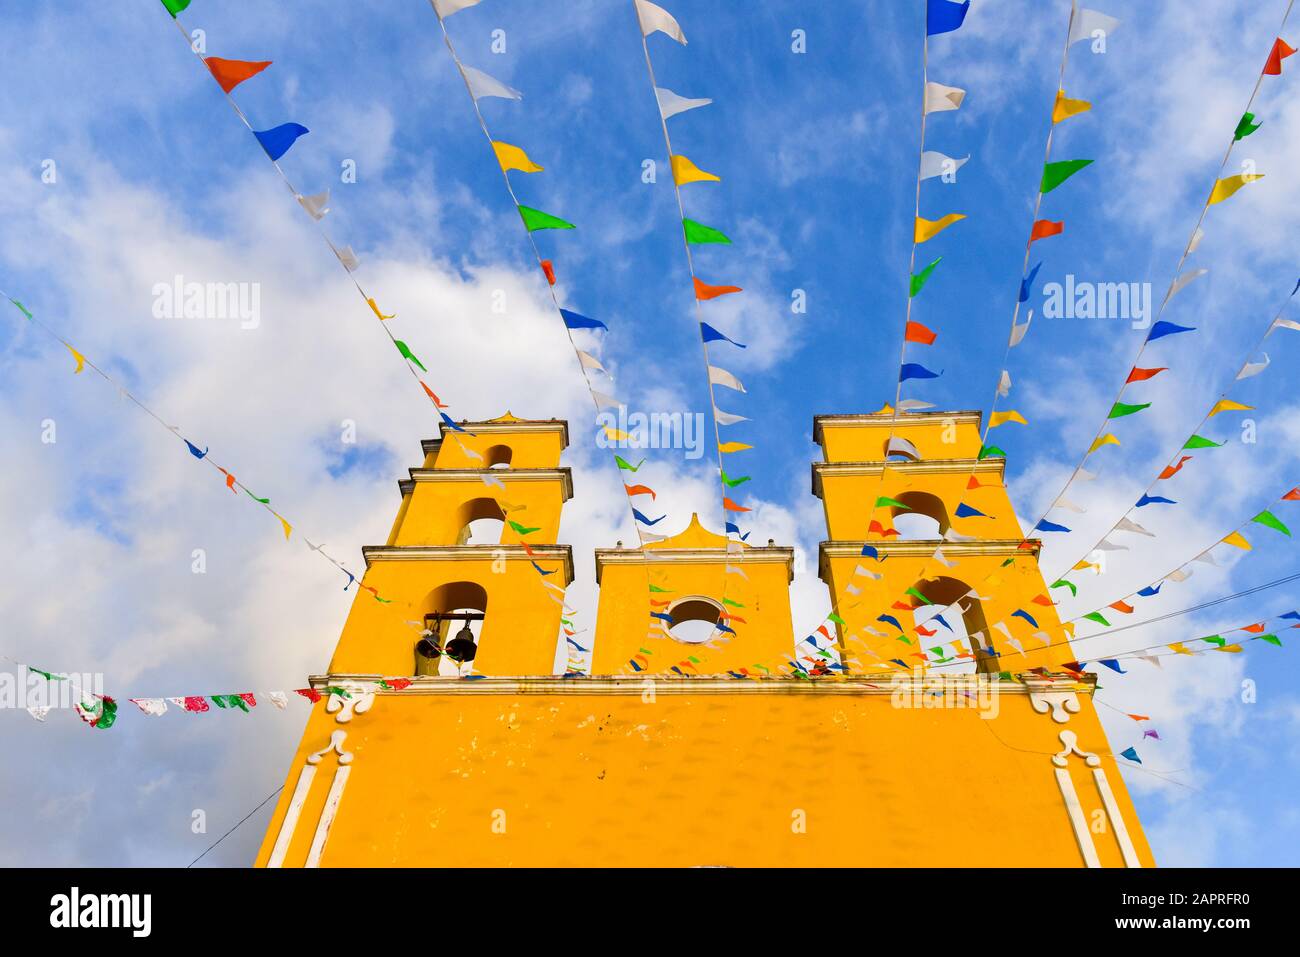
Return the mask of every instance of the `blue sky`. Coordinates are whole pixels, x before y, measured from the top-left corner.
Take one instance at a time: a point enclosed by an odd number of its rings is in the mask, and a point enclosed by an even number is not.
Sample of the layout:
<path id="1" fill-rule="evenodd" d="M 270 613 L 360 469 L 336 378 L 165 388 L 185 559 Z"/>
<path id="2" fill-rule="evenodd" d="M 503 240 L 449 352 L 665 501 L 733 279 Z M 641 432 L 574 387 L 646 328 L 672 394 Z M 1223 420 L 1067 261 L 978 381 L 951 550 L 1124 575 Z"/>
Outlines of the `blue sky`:
<path id="1" fill-rule="evenodd" d="M 428 409 L 334 261 L 155 0 L 6 13 L 0 37 L 0 284 L 69 337 L 356 568 L 361 545 L 382 542 L 398 500 L 394 484 L 435 428 Z M 670 2 L 690 44 L 649 39 L 659 84 L 715 104 L 669 120 L 675 147 L 724 182 L 684 186 L 687 215 L 727 232 L 734 245 L 699 250 L 699 275 L 747 292 L 705 306 L 706 318 L 751 348 L 721 356 L 749 390 L 723 407 L 753 418 L 728 437 L 750 442 L 754 536 L 795 545 L 806 558 L 794 589 L 796 628 L 813 628 L 827 607 L 813 557 L 825 526 L 808 484 L 813 414 L 874 410 L 893 397 L 904 311 L 919 125 L 922 3 Z M 195 3 L 182 22 L 204 30 L 209 55 L 276 61 L 235 95 L 259 129 L 294 120 L 312 129 L 282 161 L 302 191 L 333 190 L 329 235 L 359 251 L 362 282 L 397 320 L 455 417 L 566 416 L 573 422 L 575 485 L 563 532 L 579 564 L 574 599 L 595 618 L 590 549 L 635 537 L 608 460 L 594 448 L 589 404 L 521 228 L 427 3 Z M 339 582 L 216 484 L 101 382 L 71 377 L 67 356 L 13 321 L 0 326 L 3 519 L 16 530 L 1 595 L 10 655 L 59 670 L 103 670 L 110 691 L 157 695 L 296 686 L 323 666 L 347 607 Z M 487 0 L 447 21 L 462 59 L 523 91 L 522 102 L 483 101 L 493 135 L 525 148 L 546 172 L 512 179 L 522 201 L 578 224 L 574 232 L 538 234 L 542 253 L 556 261 L 563 305 L 610 325 L 600 349 L 632 409 L 705 412 L 708 407 L 676 210 L 631 2 Z M 1094 109 L 1058 127 L 1052 158 L 1097 161 L 1044 200 L 1043 217 L 1066 220 L 1066 234 L 1042 242 L 1035 309 L 1050 281 L 1147 282 L 1162 296 L 1276 31 L 1284 4 L 1096 2 L 1124 22 L 1101 56 L 1075 45 L 1064 87 Z M 908 354 L 944 375 L 907 393 L 948 408 L 989 408 L 1001 364 L 1042 157 L 1069 3 L 975 0 L 965 27 L 930 43 L 929 79 L 968 90 L 962 110 L 929 117 L 926 148 L 972 158 L 953 184 L 923 183 L 921 215 L 970 217 L 921 249 L 919 261 L 944 256 L 913 313 L 940 337 Z M 20 711 L 0 714 L 21 772 L 0 784 L 6 862 L 184 864 L 280 783 L 301 719 L 267 712 L 247 719 L 127 716 L 111 735 L 92 735 L 62 714 L 39 726 Z M 1165 741 L 1140 745 L 1146 764 L 1179 780 L 1128 774 L 1160 863 L 1297 864 L 1300 821 L 1288 798 L 1299 778 L 1297 664 L 1291 648 L 1252 647 L 1245 657 L 1209 656 L 1103 678 L 1102 701 L 1152 716 Z M 1300 145 L 1300 113 L 1291 72 L 1266 79 L 1254 111 L 1265 124 L 1234 152 L 1267 176 L 1212 212 L 1193 264 L 1212 271 L 1174 299 L 1166 318 L 1198 329 L 1148 355 L 1171 369 L 1137 394 L 1153 408 L 1121 422 L 1098 483 L 1070 494 L 1089 509 L 1043 556 L 1050 573 L 1077 557 L 1128 507 L 1228 382 L 1300 273 L 1291 238 L 1299 204 L 1287 161 Z M 1215 419 L 1216 438 L 1231 440 L 1180 476 L 1176 507 L 1141 519 L 1160 537 L 1116 561 L 1073 613 L 1116 599 L 1202 549 L 1300 480 L 1296 410 L 1287 392 L 1298 345 L 1279 335 L 1265 345 L 1273 366 L 1232 393 L 1256 408 L 1257 442 L 1240 442 L 1240 416 Z M 1011 401 L 1031 424 L 996 430 L 1025 527 L 1043 511 L 1097 429 L 1144 335 L 1121 320 L 1037 318 L 1011 359 Z M 151 287 L 174 277 L 261 284 L 261 325 L 154 319 Z M 1149 613 L 1173 611 L 1291 573 L 1290 541 L 1258 534 L 1258 548 L 1233 566 L 1201 570 Z M 645 473 L 675 531 L 696 511 L 715 528 L 720 516 L 709 460 L 655 451 Z M 1300 590 L 1280 588 L 1113 639 L 1113 652 L 1215 631 L 1300 605 Z M 257 817 L 210 856 L 210 863 L 247 863 L 262 831 Z M 1138 741 L 1132 723 L 1110 713 L 1115 747 Z M 357 424 L 358 445 L 339 446 L 342 421 Z M 43 420 L 58 423 L 58 443 L 39 443 Z M 209 572 L 191 573 L 192 549 L 206 550 Z M 195 808 L 210 815 L 207 835 L 190 830 Z M 642 183 L 643 160 L 658 160 L 658 183 Z M 1257 704 L 1241 703 L 1241 681 L 1257 682 Z M 340 163 L 355 160 L 357 183 L 340 183 Z M 56 161 L 57 182 L 40 181 L 43 160 Z M 790 311 L 793 291 L 806 291 L 807 313 Z M 495 291 L 506 291 L 506 314 L 490 310 Z"/>

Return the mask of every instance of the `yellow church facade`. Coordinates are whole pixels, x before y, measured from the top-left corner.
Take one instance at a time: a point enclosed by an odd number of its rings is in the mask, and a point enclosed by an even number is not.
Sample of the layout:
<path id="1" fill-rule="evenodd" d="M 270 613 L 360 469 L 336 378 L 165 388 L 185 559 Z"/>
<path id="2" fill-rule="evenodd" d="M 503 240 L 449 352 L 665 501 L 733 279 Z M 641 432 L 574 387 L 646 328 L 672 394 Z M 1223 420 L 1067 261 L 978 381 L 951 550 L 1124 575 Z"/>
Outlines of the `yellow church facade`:
<path id="1" fill-rule="evenodd" d="M 575 491 L 561 459 L 569 437 L 565 422 L 512 417 L 448 427 L 424 444 L 425 460 L 400 483 L 401 506 L 386 544 L 365 549 L 366 572 L 326 673 L 309 678 L 318 696 L 256 860 L 257 866 L 959 866 L 1145 867 L 1155 864 L 1094 706 L 1095 681 L 1059 667 L 1075 658 L 1068 645 L 1033 637 L 1060 628 L 1037 567 L 1037 542 L 1024 542 L 1002 484 L 1002 460 L 981 459 L 978 412 L 818 416 L 813 433 L 824 454 L 813 466 L 812 490 L 824 503 L 827 527 L 818 565 L 835 609 L 834 626 L 800 645 L 789 605 L 795 553 L 780 544 L 739 545 L 691 520 L 680 533 L 636 549 L 616 543 L 595 553 L 600 594 L 594 630 L 573 638 L 563 591 L 574 575 L 571 549 L 557 542 L 562 507 Z M 946 663 L 924 653 L 938 627 L 926 616 L 952 603 Z M 591 655 L 590 674 L 565 674 L 563 649 L 573 643 Z M 1010 612 L 1029 608 L 1036 629 Z M 801 664 L 837 661 L 834 671 Z"/>

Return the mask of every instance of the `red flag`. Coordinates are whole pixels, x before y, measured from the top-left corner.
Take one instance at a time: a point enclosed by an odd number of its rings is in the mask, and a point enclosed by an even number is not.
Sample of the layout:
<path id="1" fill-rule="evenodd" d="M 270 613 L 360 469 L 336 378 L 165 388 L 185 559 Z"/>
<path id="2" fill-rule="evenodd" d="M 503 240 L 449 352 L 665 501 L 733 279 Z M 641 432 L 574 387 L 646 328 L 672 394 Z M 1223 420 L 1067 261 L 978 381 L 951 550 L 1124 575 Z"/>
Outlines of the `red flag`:
<path id="1" fill-rule="evenodd" d="M 906 323 L 905 341 L 926 345 L 932 345 L 937 337 L 937 333 L 931 330 L 921 323 L 912 321 Z"/>
<path id="2" fill-rule="evenodd" d="M 900 601 L 895 601 L 891 606 L 893 609 L 905 611 L 914 611 L 915 607 L 912 605 L 904 603 Z"/>
<path id="3" fill-rule="evenodd" d="M 1149 369 L 1134 367 L 1125 383 L 1131 383 L 1149 380 L 1163 371 L 1167 371 L 1167 367 L 1153 368 Z"/>
<path id="4" fill-rule="evenodd" d="M 821 633 L 827 640 L 831 640 L 831 636 L 828 630 L 824 624 L 818 627 L 817 632 Z"/>
<path id="5" fill-rule="evenodd" d="M 1283 496 L 1283 500 L 1294 501 L 1300 501 L 1300 485 L 1299 487 L 1294 488 Z"/>
<path id="6" fill-rule="evenodd" d="M 1176 464 L 1172 466 L 1168 466 L 1162 471 L 1158 477 L 1159 480 L 1165 480 L 1171 478 L 1180 471 L 1184 464 L 1192 458 L 1191 456 L 1182 456 Z"/>
<path id="7" fill-rule="evenodd" d="M 927 638 L 933 637 L 937 632 L 931 629 L 927 629 L 922 625 L 917 625 L 915 628 L 916 633 Z"/>
<path id="8" fill-rule="evenodd" d="M 449 407 L 444 404 L 442 404 L 434 392 L 421 380 L 419 380 L 422 387 L 428 396 L 434 403 L 437 408 L 444 409 Z"/>
<path id="9" fill-rule="evenodd" d="M 877 520 L 872 520 L 869 524 L 869 534 L 874 533 L 886 537 L 896 536 L 900 533 L 893 528 L 887 529 Z"/>
<path id="10" fill-rule="evenodd" d="M 556 276 L 554 271 L 552 262 L 549 260 L 541 260 L 541 267 L 550 285 L 553 286 L 556 284 Z"/>
<path id="11" fill-rule="evenodd" d="M 1263 70 L 1263 75 L 1282 75 L 1282 60 L 1294 54 L 1296 50 L 1279 37 L 1275 41 Z"/>
<path id="12" fill-rule="evenodd" d="M 318 692 L 309 688 L 303 689 L 294 689 L 296 693 L 306 698 L 313 703 L 320 701 L 323 696 Z M 188 705 L 188 698 L 186 710 L 189 710 Z"/>
<path id="13" fill-rule="evenodd" d="M 520 543 L 522 546 L 527 556 L 531 558 L 536 558 L 535 554 L 530 547 L 526 542 L 521 541 Z"/>
<path id="14" fill-rule="evenodd" d="M 1149 716 L 1137 714 L 1127 714 L 1127 716 L 1136 721 L 1145 721 L 1149 720 Z"/>
<path id="15" fill-rule="evenodd" d="M 748 512 L 752 510 L 749 508 L 740 506 L 729 498 L 724 496 L 723 501 L 724 510 L 735 512 Z"/>
<path id="16" fill-rule="evenodd" d="M 1033 603 L 1048 607 L 1054 607 L 1055 605 L 1051 598 L 1045 595 L 1040 595 L 1035 597 L 1031 600 Z"/>
<path id="17" fill-rule="evenodd" d="M 264 70 L 271 65 L 273 61 L 248 61 L 228 60 L 216 57 L 205 57 L 204 61 L 218 83 L 226 93 L 230 93 L 239 84 Z"/>
<path id="18" fill-rule="evenodd" d="M 713 285 L 707 284 L 698 279 L 693 277 L 695 295 L 697 299 L 707 301 L 726 294 L 737 293 L 742 291 L 741 287 L 725 285 Z"/>
<path id="19" fill-rule="evenodd" d="M 657 499 L 656 493 L 652 489 L 647 486 L 638 484 L 630 486 L 625 484 L 625 488 L 627 496 L 632 496 L 640 494 L 649 494 L 653 499 Z"/>
<path id="20" fill-rule="evenodd" d="M 1040 239 L 1057 235 L 1062 233 L 1064 229 L 1064 225 L 1063 221 L 1039 220 L 1033 224 L 1030 241 L 1031 243 Z"/>
<path id="21" fill-rule="evenodd" d="M 664 607 L 672 604 L 672 600 L 654 600 L 650 600 L 650 605 L 653 607 Z"/>
<path id="22" fill-rule="evenodd" d="M 403 690 L 412 684 L 412 680 L 405 678 L 390 678 L 385 680 L 381 683 L 393 690 Z"/>
<path id="23" fill-rule="evenodd" d="M 184 699 L 184 710 L 188 712 L 201 713 L 209 711 L 209 706 L 206 700 L 201 696 L 186 696 Z"/>

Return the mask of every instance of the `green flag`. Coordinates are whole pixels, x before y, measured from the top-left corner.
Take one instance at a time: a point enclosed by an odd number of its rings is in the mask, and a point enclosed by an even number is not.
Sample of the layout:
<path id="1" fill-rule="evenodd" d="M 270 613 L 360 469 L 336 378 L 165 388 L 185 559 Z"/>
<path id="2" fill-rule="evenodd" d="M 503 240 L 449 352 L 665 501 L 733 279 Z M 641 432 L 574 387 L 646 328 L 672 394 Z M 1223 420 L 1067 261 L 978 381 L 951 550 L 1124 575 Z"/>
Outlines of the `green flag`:
<path id="1" fill-rule="evenodd" d="M 874 508 L 891 507 L 897 508 L 903 510 L 911 510 L 909 506 L 895 499 L 885 496 L 881 496 L 877 498 Z"/>
<path id="2" fill-rule="evenodd" d="M 1078 591 L 1077 586 L 1073 583 L 1064 579 L 1059 579 L 1048 587 L 1050 588 L 1067 587 L 1071 592 L 1072 596 L 1077 597 Z"/>
<path id="3" fill-rule="evenodd" d="M 1100 611 L 1094 611 L 1083 616 L 1084 619 L 1090 620 L 1098 623 L 1109 628 L 1110 624 Z"/>
<path id="4" fill-rule="evenodd" d="M 25 315 L 28 320 L 32 320 L 34 315 L 19 301 L 14 299 L 10 299 L 10 302 L 18 308 Z"/>
<path id="5" fill-rule="evenodd" d="M 1291 534 L 1287 526 L 1272 513 L 1267 509 L 1253 518 L 1252 521 L 1274 529 L 1290 537 Z"/>
<path id="6" fill-rule="evenodd" d="M 544 229 L 575 229 L 574 225 L 564 220 L 552 215 L 527 206 L 519 205 L 518 209 L 528 232 L 532 232 Z"/>
<path id="7" fill-rule="evenodd" d="M 1202 640 L 1218 647 L 1223 647 L 1226 643 L 1226 639 L 1218 635 L 1213 635 L 1211 636 L 1207 636 L 1201 639 Z"/>
<path id="8" fill-rule="evenodd" d="M 1234 142 L 1239 141 L 1250 135 L 1258 129 L 1261 124 L 1255 121 L 1255 115 L 1250 112 L 1244 113 L 1237 126 L 1234 133 Z"/>
<path id="9" fill-rule="evenodd" d="M 672 593 L 672 590 L 663 588 L 652 584 L 648 586 L 650 592 L 655 593 Z"/>
<path id="10" fill-rule="evenodd" d="M 746 605 L 724 597 L 722 600 L 723 604 L 739 608 L 745 608 Z"/>
<path id="11" fill-rule="evenodd" d="M 521 535 L 527 535 L 540 530 L 540 527 L 526 527 L 512 520 L 508 520 L 509 526 L 517 533 Z"/>
<path id="12" fill-rule="evenodd" d="M 977 456 L 977 460 L 981 460 L 994 455 L 1004 458 L 1006 457 L 1005 451 L 996 446 L 982 446 Z"/>
<path id="13" fill-rule="evenodd" d="M 909 587 L 904 593 L 916 598 L 926 605 L 932 605 L 934 603 L 923 595 L 919 590 L 914 587 Z"/>
<path id="14" fill-rule="evenodd" d="M 1194 434 L 1183 447 L 1184 450 L 1204 449 L 1221 447 L 1223 443 L 1216 443 L 1209 439 Z"/>
<path id="15" fill-rule="evenodd" d="M 246 494 L 248 494 L 250 498 L 260 503 L 260 504 L 269 505 L 270 501 L 269 497 L 267 498 L 260 498 L 254 495 L 249 490 L 245 489 Z"/>
<path id="16" fill-rule="evenodd" d="M 634 466 L 629 463 L 620 456 L 616 454 L 615 457 L 618 468 L 624 470 L 636 472 L 645 460 L 644 458 Z"/>
<path id="17" fill-rule="evenodd" d="M 1115 419 L 1137 413 L 1150 407 L 1151 403 L 1133 404 L 1128 404 L 1117 402 L 1113 405 L 1107 419 Z"/>
<path id="18" fill-rule="evenodd" d="M 1278 636 L 1271 634 L 1258 635 L 1258 640 L 1262 640 L 1280 647 L 1282 644 Z"/>
<path id="19" fill-rule="evenodd" d="M 414 364 L 423 371 L 428 371 L 402 340 L 394 339 L 394 343 L 402 356 Z"/>
<path id="20" fill-rule="evenodd" d="M 64 680 L 64 676 L 60 675 L 55 675 L 51 673 L 34 668 L 29 665 L 27 667 L 29 671 L 43 676 L 47 681 Z"/>
<path id="21" fill-rule="evenodd" d="M 845 626 L 844 620 L 834 613 L 830 613 L 827 617 L 828 620 L 842 627 Z"/>
<path id="22" fill-rule="evenodd" d="M 161 0 L 162 4 L 172 17 L 174 18 L 189 6 L 191 0 Z"/>
<path id="23" fill-rule="evenodd" d="M 926 282 L 941 260 L 942 257 L 938 257 L 918 273 L 911 276 L 909 298 L 914 297 L 921 291 Z"/>
<path id="24" fill-rule="evenodd" d="M 729 238 L 720 231 L 704 225 L 690 219 L 683 219 L 683 223 L 685 238 L 688 243 L 699 244 L 717 243 L 730 244 Z"/>
<path id="25" fill-rule="evenodd" d="M 736 478 L 730 478 L 723 469 L 721 472 L 721 481 L 731 489 L 752 479 L 748 476 L 743 476 Z"/>
<path id="26" fill-rule="evenodd" d="M 1044 170 L 1040 187 L 1040 192 L 1044 194 L 1049 193 L 1078 171 L 1091 164 L 1093 160 L 1067 160 L 1047 163 Z"/>

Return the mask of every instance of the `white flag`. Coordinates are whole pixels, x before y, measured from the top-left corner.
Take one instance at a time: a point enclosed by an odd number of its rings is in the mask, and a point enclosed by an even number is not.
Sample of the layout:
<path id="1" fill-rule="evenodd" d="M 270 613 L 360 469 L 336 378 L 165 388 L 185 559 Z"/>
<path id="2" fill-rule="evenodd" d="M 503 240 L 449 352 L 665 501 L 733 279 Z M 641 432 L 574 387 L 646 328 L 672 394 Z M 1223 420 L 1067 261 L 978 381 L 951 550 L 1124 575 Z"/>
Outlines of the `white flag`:
<path id="1" fill-rule="evenodd" d="M 610 375 L 597 358 L 579 349 L 577 353 L 581 365 L 586 368 L 596 369 L 607 375 Z"/>
<path id="2" fill-rule="evenodd" d="M 1096 550 L 1109 552 L 1112 551 L 1118 551 L 1129 550 L 1127 546 L 1114 544 L 1105 539 L 1104 539 L 1096 545 Z"/>
<path id="3" fill-rule="evenodd" d="M 297 200 L 314 220 L 319 221 L 329 212 L 329 189 L 323 192 L 312 196 L 305 196 L 301 194 L 296 194 Z"/>
<path id="4" fill-rule="evenodd" d="M 898 402 L 898 412 L 908 412 L 919 411 L 934 407 L 934 403 L 930 403 L 917 399 L 906 399 Z"/>
<path id="5" fill-rule="evenodd" d="M 51 709 L 47 706 L 33 706 L 26 709 L 29 714 L 37 721 L 44 722 L 48 713 Z"/>
<path id="6" fill-rule="evenodd" d="M 1203 230 L 1199 226 L 1195 231 L 1191 239 L 1187 248 L 1188 255 L 1196 251 L 1205 235 Z"/>
<path id="7" fill-rule="evenodd" d="M 933 559 L 948 568 L 953 568 L 957 566 L 957 562 L 949 560 L 943 554 L 941 549 L 936 549 L 932 556 Z"/>
<path id="8" fill-rule="evenodd" d="M 721 410 L 715 406 L 713 410 L 717 422 L 721 425 L 733 425 L 744 421 L 748 421 L 748 418 L 740 415 L 728 413 Z"/>
<path id="9" fill-rule="evenodd" d="M 348 272 L 354 272 L 359 268 L 360 262 L 349 244 L 340 249 L 334 249 L 338 258 Z"/>
<path id="10" fill-rule="evenodd" d="M 1126 518 L 1121 518 L 1115 527 L 1118 530 L 1123 530 L 1151 537 L 1157 537 L 1152 533 L 1138 523 Z"/>
<path id="11" fill-rule="evenodd" d="M 1069 500 L 1062 496 L 1055 501 L 1053 508 L 1061 508 L 1076 514 L 1086 514 L 1086 509 Z"/>
<path id="12" fill-rule="evenodd" d="M 657 31 L 663 32 L 671 38 L 684 45 L 688 42 L 674 17 L 665 10 L 648 0 L 635 0 L 636 10 L 643 34 L 647 37 Z"/>
<path id="13" fill-rule="evenodd" d="M 1269 330 L 1270 334 L 1275 329 L 1280 328 L 1284 328 L 1296 331 L 1300 331 L 1300 322 L 1293 320 L 1278 317 L 1273 323 Z"/>
<path id="14" fill-rule="evenodd" d="M 499 478 L 485 473 L 479 476 L 484 485 L 500 487 L 504 492 L 505 486 L 504 484 Z"/>
<path id="15" fill-rule="evenodd" d="M 1001 375 L 997 389 L 997 394 L 1001 397 L 1008 397 L 1012 386 L 1012 380 L 1007 370 L 1002 370 Z"/>
<path id="16" fill-rule="evenodd" d="M 734 574 L 748 580 L 748 576 L 739 567 L 728 565 L 724 565 L 724 574 Z"/>
<path id="17" fill-rule="evenodd" d="M 708 372 L 710 383 L 727 387 L 743 393 L 746 391 L 738 378 L 728 371 L 719 367 L 708 365 Z"/>
<path id="18" fill-rule="evenodd" d="M 461 70 L 472 96 L 476 100 L 486 97 L 497 97 L 516 100 L 521 100 L 523 96 L 520 92 L 497 80 L 486 73 L 463 64 L 459 64 Z"/>
<path id="19" fill-rule="evenodd" d="M 1080 41 L 1093 39 L 1098 30 L 1103 35 L 1108 35 L 1116 30 L 1122 22 L 1117 19 L 1090 9 L 1079 9 L 1073 20 L 1068 40 L 1070 45 Z"/>
<path id="20" fill-rule="evenodd" d="M 1263 372 L 1269 366 L 1270 362 L 1267 353 L 1262 353 L 1263 361 L 1255 363 L 1247 362 L 1236 376 L 1237 381 L 1255 376 Z"/>
<path id="21" fill-rule="evenodd" d="M 440 18 L 446 18 L 460 11 L 476 5 L 481 1 L 479 0 L 433 0 L 433 4 Z"/>
<path id="22" fill-rule="evenodd" d="M 269 698 L 275 707 L 280 710 L 284 710 L 287 706 L 288 701 L 286 692 L 282 691 L 273 691 L 263 693 Z"/>
<path id="23" fill-rule="evenodd" d="M 622 404 L 617 398 L 595 390 L 590 391 L 598 407 L 619 408 Z"/>
<path id="24" fill-rule="evenodd" d="M 919 460 L 920 456 L 919 451 L 913 443 L 899 436 L 891 436 L 887 442 L 885 450 L 886 459 L 893 455 L 901 455 Z"/>
<path id="25" fill-rule="evenodd" d="M 849 595 L 857 596 L 861 594 L 861 589 L 854 585 L 851 584 L 846 586 L 845 590 Z M 853 640 L 852 635 L 849 640 Z"/>
<path id="26" fill-rule="evenodd" d="M 926 150 L 921 155 L 919 178 L 923 180 L 946 174 L 953 174 L 970 159 L 969 155 L 963 158 L 950 157 L 940 152 Z"/>
<path id="27" fill-rule="evenodd" d="M 1179 292 L 1196 279 L 1209 272 L 1208 268 L 1199 268 L 1178 276 L 1171 287 L 1169 295 L 1170 299 Z"/>
<path id="28" fill-rule="evenodd" d="M 132 703 L 136 704 L 143 713 L 150 716 L 160 716 L 168 711 L 167 703 L 164 698 L 128 698 Z"/>
<path id="29" fill-rule="evenodd" d="M 966 91 L 959 88 L 946 86 L 935 82 L 926 82 L 924 97 L 924 113 L 928 114 L 936 112 L 957 110 L 963 102 Z"/>
<path id="30" fill-rule="evenodd" d="M 1192 571 L 1184 568 L 1180 568 L 1167 576 L 1167 579 L 1175 582 L 1180 583 L 1185 581 L 1192 576 Z"/>
<path id="31" fill-rule="evenodd" d="M 661 114 L 665 120 L 680 113 L 693 109 L 709 105 L 714 101 L 709 98 L 689 98 L 681 96 L 668 89 L 656 87 L 655 91 Z"/>
<path id="32" fill-rule="evenodd" d="M 1030 327 L 1032 320 L 1033 310 L 1029 310 L 1026 317 L 1026 322 L 1018 325 L 1013 323 L 1009 343 L 1009 348 L 1013 348 L 1017 346 L 1022 342 Z"/>

